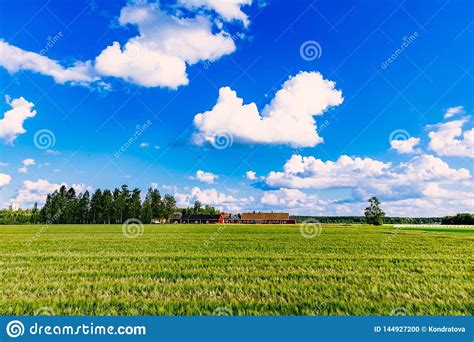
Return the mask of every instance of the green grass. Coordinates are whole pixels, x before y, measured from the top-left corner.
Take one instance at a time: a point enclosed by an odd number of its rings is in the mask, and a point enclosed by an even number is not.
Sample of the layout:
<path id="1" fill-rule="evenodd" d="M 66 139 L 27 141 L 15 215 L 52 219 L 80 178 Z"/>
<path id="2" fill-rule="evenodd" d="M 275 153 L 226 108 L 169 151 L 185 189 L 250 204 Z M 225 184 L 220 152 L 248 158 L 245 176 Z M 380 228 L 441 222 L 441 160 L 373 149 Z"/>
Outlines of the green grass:
<path id="1" fill-rule="evenodd" d="M 216 308 L 225 307 L 237 315 L 388 315 L 395 311 L 416 315 L 473 315 L 473 272 L 474 232 L 436 231 L 382 227 L 324 225 L 321 235 L 311 239 L 303 238 L 298 226 L 254 226 L 230 225 L 218 231 L 219 225 L 146 225 L 143 236 L 133 239 L 124 236 L 120 225 L 105 226 L 99 225 L 75 226 L 53 225 L 44 230 L 39 226 L 0 226 L 0 315 L 31 315 L 45 307 L 58 315 L 210 315 Z"/>

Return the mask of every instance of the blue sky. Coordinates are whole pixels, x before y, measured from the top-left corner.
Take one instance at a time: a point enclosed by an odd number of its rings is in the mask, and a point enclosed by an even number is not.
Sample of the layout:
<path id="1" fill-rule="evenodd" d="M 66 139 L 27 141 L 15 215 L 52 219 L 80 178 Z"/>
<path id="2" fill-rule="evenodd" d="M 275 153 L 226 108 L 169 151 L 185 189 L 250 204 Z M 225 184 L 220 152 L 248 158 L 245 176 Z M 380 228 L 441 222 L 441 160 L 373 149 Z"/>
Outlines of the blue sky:
<path id="1" fill-rule="evenodd" d="M 93 1 L 4 1 L 0 6 L 0 81 L 2 92 L 0 107 L 0 179 L 2 207 L 15 203 L 26 208 L 62 183 L 83 189 L 112 188 L 124 184 L 145 189 L 152 185 L 174 195 L 183 206 L 198 200 L 228 211 L 269 210 L 318 215 L 361 215 L 368 196 L 380 196 L 389 215 L 422 216 L 453 214 L 460 211 L 472 211 L 474 135 L 471 114 L 473 106 L 473 4 L 469 1 L 386 1 L 291 1 L 230 0 L 222 3 L 205 0 L 182 0 L 161 2 Z"/>

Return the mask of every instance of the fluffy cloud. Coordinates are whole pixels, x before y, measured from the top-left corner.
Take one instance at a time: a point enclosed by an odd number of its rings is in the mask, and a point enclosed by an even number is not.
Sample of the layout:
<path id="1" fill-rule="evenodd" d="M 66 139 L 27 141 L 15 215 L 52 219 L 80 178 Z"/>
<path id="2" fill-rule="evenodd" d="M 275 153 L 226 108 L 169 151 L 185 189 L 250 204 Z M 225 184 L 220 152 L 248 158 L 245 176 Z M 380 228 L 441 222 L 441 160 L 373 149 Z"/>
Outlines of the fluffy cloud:
<path id="1" fill-rule="evenodd" d="M 9 184 L 11 180 L 11 176 L 7 174 L 4 173 L 0 173 L 0 189 Z"/>
<path id="2" fill-rule="evenodd" d="M 251 180 L 255 180 L 257 179 L 256 174 L 256 172 L 252 171 L 247 171 L 245 175 L 246 179 Z"/>
<path id="3" fill-rule="evenodd" d="M 179 0 L 179 2 L 187 7 L 192 8 L 207 8 L 213 10 L 219 14 L 223 19 L 227 21 L 231 21 L 235 20 L 240 21 L 246 26 L 250 23 L 247 16 L 241 9 L 242 6 L 251 4 L 253 0 L 224 0 L 226 1 L 218 0 Z"/>
<path id="4" fill-rule="evenodd" d="M 463 131 L 464 124 L 468 122 L 468 118 L 466 117 L 461 119 L 435 125 L 427 127 L 433 130 L 428 133 L 430 139 L 429 148 L 441 156 L 457 156 L 474 158 L 474 128 Z"/>
<path id="5" fill-rule="evenodd" d="M 186 64 L 191 65 L 201 61 L 208 60 L 212 61 L 235 51 L 235 44 L 231 37 L 225 31 L 213 32 L 213 24 L 206 16 L 198 15 L 192 18 L 176 17 L 161 10 L 157 4 L 133 4 L 122 9 L 119 21 L 121 25 L 131 24 L 136 25 L 140 33 L 138 37 L 132 37 L 122 48 L 117 41 L 102 51 L 96 59 L 96 68 L 102 75 L 118 77 L 137 84 L 148 87 L 169 87 L 174 89 L 181 85 L 186 85 L 188 81 L 186 70 Z"/>
<path id="6" fill-rule="evenodd" d="M 440 159 L 430 155 L 417 156 L 404 163 L 394 166 L 390 163 L 386 163 L 369 158 L 352 158 L 348 156 L 342 156 L 336 161 L 324 161 L 311 157 L 305 157 L 294 155 L 285 163 L 283 172 L 270 172 L 266 178 L 266 182 L 269 186 L 279 188 L 306 189 L 329 189 L 344 188 L 352 190 L 353 200 L 362 200 L 373 194 L 389 200 L 393 200 L 405 198 L 415 198 L 423 195 L 426 187 L 433 183 L 437 184 L 441 187 L 456 185 L 460 182 L 471 182 L 471 176 L 468 170 L 463 168 L 454 169 Z"/>
<path id="7" fill-rule="evenodd" d="M 10 200 L 10 204 L 17 204 L 21 208 L 27 208 L 33 206 L 35 202 L 39 205 L 43 205 L 45 201 L 48 194 L 57 190 L 63 185 L 69 186 L 65 183 L 59 184 L 54 183 L 50 183 L 44 179 L 38 179 L 37 181 L 27 180 L 23 181 L 22 185 L 17 191 L 15 195 Z M 75 189 L 77 193 L 84 192 L 86 189 L 91 190 L 91 188 L 86 188 L 85 184 L 72 184 L 71 186 Z"/>
<path id="8" fill-rule="evenodd" d="M 458 107 L 454 107 L 448 108 L 444 115 L 444 118 L 447 119 L 459 114 L 463 114 L 464 112 L 464 107 L 462 106 L 456 106 Z"/>
<path id="9" fill-rule="evenodd" d="M 76 62 L 72 67 L 63 67 L 56 61 L 50 59 L 37 53 L 26 51 L 0 40 L 0 65 L 7 69 L 8 72 L 13 73 L 22 70 L 26 70 L 36 72 L 44 75 L 53 77 L 56 82 L 62 84 L 69 82 L 77 84 L 86 84 L 99 80 L 95 75 L 94 69 L 90 61 L 86 62 Z"/>
<path id="10" fill-rule="evenodd" d="M 205 172 L 201 170 L 198 170 L 196 173 L 195 177 L 192 177 L 192 179 L 196 179 L 201 182 L 209 184 L 213 184 L 218 177 L 218 176 L 214 174 L 209 172 Z"/>
<path id="11" fill-rule="evenodd" d="M 58 62 L 40 54 L 24 50 L 0 40 L 0 65 L 12 73 L 22 70 L 26 70 L 53 77 L 56 82 L 62 84 L 67 83 L 83 85 L 89 85 L 93 83 L 100 88 L 108 90 L 112 87 L 103 81 L 102 77 L 116 77 L 141 86 L 150 87 L 167 87 L 175 89 L 179 86 L 188 84 L 186 68 L 201 61 L 214 61 L 235 51 L 236 47 L 230 34 L 223 29 L 223 22 L 211 18 L 209 11 L 216 12 L 226 21 L 238 20 L 248 25 L 248 18 L 241 10 L 241 6 L 252 3 L 250 0 L 215 1 L 211 0 L 183 1 L 176 5 L 165 5 L 169 11 L 161 10 L 158 3 L 134 2 L 122 8 L 118 21 L 122 26 L 135 25 L 140 33 L 122 44 L 116 41 L 107 47 L 94 59 L 83 62 L 77 60 L 73 65 L 65 67 Z"/>
<path id="12" fill-rule="evenodd" d="M 321 210 L 321 205 L 327 204 L 327 202 L 319 200 L 316 195 L 309 195 L 300 190 L 296 189 L 291 189 L 284 188 L 277 190 L 265 191 L 259 202 L 264 205 L 274 206 L 278 207 L 282 209 L 286 209 L 291 208 L 295 210 L 304 209 L 312 209 L 313 211 L 318 209 L 318 206 Z"/>
<path id="13" fill-rule="evenodd" d="M 420 140 L 420 138 L 410 137 L 412 138 L 410 138 L 406 140 L 399 140 L 393 139 L 395 140 L 390 141 L 391 149 L 395 150 L 397 153 L 402 154 L 411 154 L 417 152 L 414 148 L 415 146 L 419 144 Z"/>
<path id="14" fill-rule="evenodd" d="M 36 164 L 35 160 L 30 158 L 23 160 L 22 164 L 23 166 L 17 170 L 20 173 L 24 173 L 24 174 L 28 173 L 28 167 Z"/>
<path id="15" fill-rule="evenodd" d="M 139 146 L 142 148 L 145 148 L 150 146 L 150 144 L 148 143 L 143 142 L 143 144 L 142 142 Z"/>
<path id="16" fill-rule="evenodd" d="M 335 89 L 335 83 L 326 79 L 318 72 L 301 72 L 286 81 L 269 104 L 265 106 L 260 114 L 255 103 L 243 104 L 243 100 L 237 97 L 236 92 L 225 86 L 219 90 L 219 97 L 216 104 L 211 110 L 204 113 L 197 114 L 194 119 L 194 123 L 198 131 L 195 135 L 195 142 L 199 144 L 206 142 L 213 142 L 219 132 L 225 131 L 232 136 L 234 140 L 247 143 L 276 144 L 286 144 L 296 147 L 310 147 L 320 143 L 324 140 L 318 135 L 316 123 L 314 116 L 321 115 L 331 107 L 341 104 L 343 100 L 341 91 Z"/>
<path id="17" fill-rule="evenodd" d="M 34 104 L 31 102 L 29 102 L 22 97 L 15 99 L 11 101 L 9 96 L 5 96 L 6 103 L 13 108 L 4 113 L 3 119 L 0 119 L 0 138 L 4 140 L 8 144 L 12 144 L 19 134 L 20 135 L 26 133 L 26 131 L 23 126 L 25 120 L 34 117 L 36 114 L 36 110 L 32 110 Z"/>
<path id="18" fill-rule="evenodd" d="M 245 208 L 255 201 L 253 197 L 247 197 L 239 198 L 220 192 L 215 189 L 201 189 L 198 187 L 193 187 L 190 193 L 176 192 L 174 194 L 178 207 L 187 207 L 192 206 L 195 201 L 199 201 L 203 204 L 211 205 L 221 210 L 232 212 L 238 212 Z"/>

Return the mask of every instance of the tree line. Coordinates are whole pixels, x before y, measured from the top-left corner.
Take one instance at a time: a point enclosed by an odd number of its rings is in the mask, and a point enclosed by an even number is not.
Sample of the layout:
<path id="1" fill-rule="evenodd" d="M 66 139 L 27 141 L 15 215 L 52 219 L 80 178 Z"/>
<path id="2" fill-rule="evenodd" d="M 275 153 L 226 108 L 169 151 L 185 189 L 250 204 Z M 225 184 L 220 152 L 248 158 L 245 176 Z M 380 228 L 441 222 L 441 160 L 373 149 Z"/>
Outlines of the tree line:
<path id="1" fill-rule="evenodd" d="M 126 184 L 113 190 L 105 189 L 97 189 L 92 194 L 87 190 L 82 193 L 77 194 L 73 187 L 67 188 L 63 185 L 57 190 L 47 195 L 45 203 L 40 210 L 36 203 L 32 209 L 20 210 L 5 209 L 0 212 L 0 223 L 7 224 L 47 223 L 70 224 L 115 224 L 122 223 L 131 218 L 139 219 L 144 223 L 150 223 L 154 220 L 167 221 L 177 211 L 176 202 L 173 196 L 168 194 L 162 196 L 158 189 L 149 188 L 144 200 L 141 200 L 141 189 L 135 188 L 130 190 Z"/>

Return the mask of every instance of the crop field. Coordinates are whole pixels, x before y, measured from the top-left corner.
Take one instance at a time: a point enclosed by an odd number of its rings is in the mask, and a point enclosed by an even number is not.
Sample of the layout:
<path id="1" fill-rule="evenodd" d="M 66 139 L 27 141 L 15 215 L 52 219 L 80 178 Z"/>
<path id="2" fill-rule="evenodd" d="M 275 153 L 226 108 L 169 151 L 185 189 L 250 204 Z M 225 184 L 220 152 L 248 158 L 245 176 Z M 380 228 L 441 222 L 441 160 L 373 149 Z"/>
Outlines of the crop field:
<path id="1" fill-rule="evenodd" d="M 59 315 L 201 315 L 222 314 L 247 315 L 473 315 L 473 278 L 474 230 L 398 229 L 390 227 L 323 225 L 321 232 L 312 238 L 304 238 L 298 225 L 253 226 L 235 225 L 145 225 L 142 235 L 131 238 L 123 234 L 121 225 L 39 225 L 35 226 L 0 226 L 0 315 L 54 314 Z"/>

